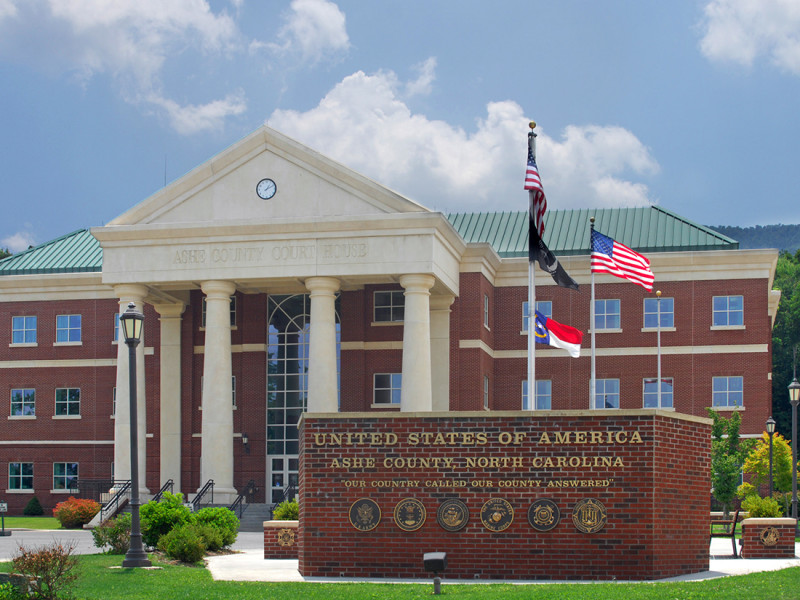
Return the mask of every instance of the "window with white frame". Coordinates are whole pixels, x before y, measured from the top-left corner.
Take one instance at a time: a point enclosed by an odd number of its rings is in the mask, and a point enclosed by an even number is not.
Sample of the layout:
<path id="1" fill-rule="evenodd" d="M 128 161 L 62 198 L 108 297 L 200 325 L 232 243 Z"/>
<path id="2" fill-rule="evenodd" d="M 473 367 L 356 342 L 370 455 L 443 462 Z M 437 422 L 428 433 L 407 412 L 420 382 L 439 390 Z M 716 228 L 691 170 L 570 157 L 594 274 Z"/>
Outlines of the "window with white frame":
<path id="1" fill-rule="evenodd" d="M 78 314 L 72 314 L 68 315 L 57 315 L 56 320 L 56 343 L 72 343 L 81 342 L 81 325 L 82 317 Z"/>
<path id="2" fill-rule="evenodd" d="M 113 417 L 116 413 L 116 395 L 117 390 L 116 386 L 112 388 L 112 409 L 111 414 Z"/>
<path id="3" fill-rule="evenodd" d="M 233 327 L 236 325 L 236 311 L 237 309 L 236 296 L 230 296 L 230 326 Z M 201 326 L 206 328 L 206 321 L 207 307 L 206 298 L 207 297 L 203 296 L 201 306 Z"/>
<path id="4" fill-rule="evenodd" d="M 80 415 L 80 388 L 57 388 L 55 391 L 55 416 L 76 416 Z"/>
<path id="5" fill-rule="evenodd" d="M 490 302 L 488 294 L 484 294 L 484 317 L 483 319 L 485 328 L 490 329 Z"/>
<path id="6" fill-rule="evenodd" d="M 25 462 L 9 462 L 9 474 L 8 485 L 10 490 L 33 490 L 33 463 Z"/>
<path id="7" fill-rule="evenodd" d="M 712 324 L 719 327 L 730 326 L 741 326 L 744 324 L 743 317 L 743 296 L 739 295 L 732 296 L 713 296 L 713 317 Z"/>
<path id="8" fill-rule="evenodd" d="M 374 304 L 374 322 L 402 322 L 404 319 L 404 305 L 405 297 L 403 291 L 375 291 L 373 296 Z"/>
<path id="9" fill-rule="evenodd" d="M 743 406 L 743 377 L 739 376 L 720 376 L 712 378 L 712 406 L 722 408 L 734 408 Z"/>
<path id="10" fill-rule="evenodd" d="M 488 410 L 490 406 L 489 389 L 490 388 L 489 381 L 489 376 L 485 374 L 484 378 L 483 389 L 483 401 L 484 409 Z"/>
<path id="11" fill-rule="evenodd" d="M 384 405 L 399 405 L 401 401 L 401 395 L 402 373 L 375 373 L 373 376 L 373 403 Z"/>
<path id="12" fill-rule="evenodd" d="M 620 407 L 620 383 L 619 379 L 597 379 L 595 382 L 595 404 L 594 408 L 599 409 L 616 409 Z"/>
<path id="13" fill-rule="evenodd" d="M 53 465 L 53 490 L 64 490 L 69 491 L 77 489 L 79 468 L 78 462 L 55 462 Z"/>
<path id="14" fill-rule="evenodd" d="M 658 387 L 657 378 L 645 378 L 643 381 L 643 408 L 673 408 L 673 378 L 661 378 L 661 401 L 659 406 Z"/>
<path id="15" fill-rule="evenodd" d="M 547 318 L 552 318 L 552 301 L 536 301 L 536 310 Z M 529 326 L 528 322 L 529 314 L 529 302 L 524 300 L 522 308 L 522 331 L 527 331 Z"/>
<path id="16" fill-rule="evenodd" d="M 620 299 L 605 299 L 603 300 L 595 300 L 595 321 L 594 326 L 595 330 L 617 330 L 621 328 L 620 309 Z"/>
<path id="17" fill-rule="evenodd" d="M 119 341 L 119 337 L 120 313 L 115 313 L 114 320 L 114 330 L 113 341 L 117 342 Z"/>
<path id="18" fill-rule="evenodd" d="M 552 380 L 536 380 L 535 390 L 535 410 L 550 410 L 552 407 Z M 530 410 L 528 392 L 528 380 L 523 380 L 522 385 L 522 410 Z"/>
<path id="19" fill-rule="evenodd" d="M 660 328 L 674 328 L 674 299 L 672 298 L 656 298 L 644 298 L 644 320 L 643 327 L 649 329 L 657 329 L 659 325 L 659 311 L 660 313 Z"/>
<path id="20" fill-rule="evenodd" d="M 29 388 L 11 389 L 11 401 L 10 416 L 35 416 L 35 389 Z"/>
<path id="21" fill-rule="evenodd" d="M 37 316 L 14 316 L 12 319 L 12 344 L 33 344 L 37 343 Z"/>

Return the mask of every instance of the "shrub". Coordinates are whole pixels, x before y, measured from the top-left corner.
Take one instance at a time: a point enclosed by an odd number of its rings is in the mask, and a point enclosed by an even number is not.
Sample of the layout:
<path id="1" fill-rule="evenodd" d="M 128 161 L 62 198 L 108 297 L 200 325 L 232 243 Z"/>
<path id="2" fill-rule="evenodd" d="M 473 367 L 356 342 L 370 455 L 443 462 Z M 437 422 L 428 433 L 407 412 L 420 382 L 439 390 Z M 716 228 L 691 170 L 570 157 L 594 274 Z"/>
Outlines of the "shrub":
<path id="1" fill-rule="evenodd" d="M 33 597 L 45 600 L 56 600 L 60 594 L 73 585 L 78 576 L 77 570 L 78 560 L 74 553 L 75 545 L 71 543 L 65 545 L 55 541 L 53 544 L 29 550 L 20 546 L 12 559 L 14 570 L 25 575 L 30 578 L 30 588 Z"/>
<path id="2" fill-rule="evenodd" d="M 109 548 L 106 552 L 109 554 L 126 554 L 130 546 L 131 515 L 128 513 L 121 513 L 115 519 L 109 520 L 92 530 L 92 534 L 95 546 L 103 550 L 107 545 Z"/>
<path id="3" fill-rule="evenodd" d="M 207 547 L 203 538 L 198 530 L 197 526 L 190 524 L 183 524 L 176 527 L 161 537 L 158 543 L 158 548 L 162 551 L 170 558 L 187 563 L 194 563 L 200 560 L 206 552 Z"/>
<path id="4" fill-rule="evenodd" d="M 215 527 L 209 524 L 201 524 L 197 523 L 192 525 L 195 529 L 205 545 L 207 551 L 216 552 L 223 548 L 223 537 L 220 531 Z"/>
<path id="5" fill-rule="evenodd" d="M 194 515 L 196 524 L 205 525 L 215 528 L 219 533 L 221 538 L 221 543 L 218 549 L 212 548 L 209 544 L 209 550 L 215 551 L 223 547 L 229 546 L 235 542 L 238 535 L 238 531 L 240 523 L 239 520 L 233 512 L 227 508 L 223 507 L 207 507 L 200 510 Z"/>
<path id="6" fill-rule="evenodd" d="M 782 516 L 782 511 L 776 500 L 772 498 L 763 498 L 753 493 L 742 501 L 742 509 L 748 511 L 751 518 L 773 518 Z"/>
<path id="7" fill-rule="evenodd" d="M 39 500 L 37 496 L 33 496 L 24 508 L 23 513 L 26 516 L 39 516 L 44 514 L 44 511 Z"/>
<path id="8" fill-rule="evenodd" d="M 100 510 L 100 504 L 93 500 L 89 499 L 77 499 L 71 496 L 65 501 L 58 503 L 53 511 L 53 515 L 61 524 L 65 528 L 77 528 L 89 523 L 92 519 Z"/>
<path id="9" fill-rule="evenodd" d="M 299 502 L 295 499 L 291 501 L 284 501 L 279 504 L 273 512 L 273 519 L 278 520 L 298 520 L 299 516 Z"/>
<path id="10" fill-rule="evenodd" d="M 193 522 L 193 517 L 189 508 L 183 505 L 183 495 L 165 492 L 160 502 L 151 501 L 140 507 L 141 528 L 143 543 L 151 547 L 157 547 L 160 538 L 178 526 Z"/>
<path id="11" fill-rule="evenodd" d="M 10 582 L 6 582 L 1 584 L 0 585 L 0 600 L 20 600 L 24 597 L 14 584 Z"/>

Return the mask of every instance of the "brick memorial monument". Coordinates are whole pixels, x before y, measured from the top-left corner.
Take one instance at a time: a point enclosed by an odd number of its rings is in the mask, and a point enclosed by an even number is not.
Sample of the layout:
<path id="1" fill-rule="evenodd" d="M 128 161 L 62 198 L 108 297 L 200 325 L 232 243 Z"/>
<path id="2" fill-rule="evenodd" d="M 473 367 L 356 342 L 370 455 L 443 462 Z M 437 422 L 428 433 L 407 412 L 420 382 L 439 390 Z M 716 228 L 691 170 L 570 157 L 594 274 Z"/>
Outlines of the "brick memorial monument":
<path id="1" fill-rule="evenodd" d="M 708 570 L 710 420 L 659 410 L 601 411 L 304 414 L 300 424 L 300 524 L 298 551 L 300 573 L 305 576 L 424 578 L 423 553 L 446 552 L 447 578 L 588 580 L 652 580 Z"/>

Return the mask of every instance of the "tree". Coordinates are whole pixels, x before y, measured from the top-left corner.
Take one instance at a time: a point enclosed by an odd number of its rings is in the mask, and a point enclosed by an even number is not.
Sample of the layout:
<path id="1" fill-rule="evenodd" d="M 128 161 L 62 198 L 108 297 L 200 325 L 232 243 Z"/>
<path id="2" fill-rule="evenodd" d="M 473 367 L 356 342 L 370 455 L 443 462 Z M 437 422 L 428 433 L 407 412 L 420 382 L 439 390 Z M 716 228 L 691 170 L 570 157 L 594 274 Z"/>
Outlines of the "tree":
<path id="1" fill-rule="evenodd" d="M 7 249 L 0 248 L 0 260 L 1 260 L 9 256 L 11 256 L 12 253 L 6 248 Z"/>
<path id="2" fill-rule="evenodd" d="M 792 483 L 791 464 L 791 449 L 787 440 L 781 435 L 776 433 L 773 437 L 773 486 L 775 491 L 784 492 L 790 492 Z M 751 483 L 757 489 L 762 486 L 769 487 L 769 435 L 765 432 L 748 454 L 743 466 L 743 471 L 752 475 Z"/>
<path id="3" fill-rule="evenodd" d="M 772 335 L 773 378 L 772 398 L 773 406 L 772 415 L 777 423 L 777 430 L 788 438 L 791 434 L 790 405 L 788 399 L 788 386 L 793 376 L 793 349 L 800 341 L 800 293 L 796 293 L 800 285 L 800 249 L 794 255 L 784 252 L 778 258 L 774 283 L 774 288 L 781 290 L 781 299 Z"/>
<path id="4" fill-rule="evenodd" d="M 707 412 L 713 421 L 712 428 L 711 471 L 712 494 L 723 507 L 724 518 L 728 518 L 741 478 L 741 468 L 753 444 L 746 441 L 742 442 L 740 438 L 741 417 L 737 411 L 729 418 L 722 417 L 717 411 L 708 408 Z"/>

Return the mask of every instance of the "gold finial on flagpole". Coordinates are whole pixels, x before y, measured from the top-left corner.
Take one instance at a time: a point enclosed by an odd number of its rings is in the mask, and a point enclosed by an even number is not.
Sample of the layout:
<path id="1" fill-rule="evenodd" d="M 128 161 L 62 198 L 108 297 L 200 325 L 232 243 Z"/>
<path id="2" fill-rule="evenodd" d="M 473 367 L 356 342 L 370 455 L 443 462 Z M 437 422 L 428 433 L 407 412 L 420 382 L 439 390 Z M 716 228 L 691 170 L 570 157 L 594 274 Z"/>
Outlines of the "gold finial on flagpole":
<path id="1" fill-rule="evenodd" d="M 659 299 L 661 295 L 661 291 L 659 289 L 656 293 L 656 295 Z"/>
<path id="2" fill-rule="evenodd" d="M 536 123 L 535 121 L 530 121 L 529 123 L 529 127 L 531 130 L 535 129 L 537 124 Z"/>

